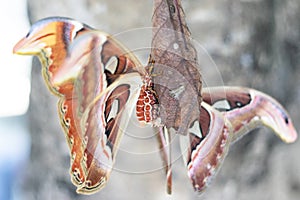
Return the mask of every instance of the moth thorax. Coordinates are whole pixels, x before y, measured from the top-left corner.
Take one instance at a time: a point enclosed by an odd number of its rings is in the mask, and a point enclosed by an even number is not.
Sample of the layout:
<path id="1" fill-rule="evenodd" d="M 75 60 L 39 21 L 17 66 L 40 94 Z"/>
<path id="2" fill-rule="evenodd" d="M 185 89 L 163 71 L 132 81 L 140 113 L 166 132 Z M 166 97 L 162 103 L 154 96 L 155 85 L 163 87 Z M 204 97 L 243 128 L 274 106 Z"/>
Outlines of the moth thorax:
<path id="1" fill-rule="evenodd" d="M 148 123 L 152 122 L 156 120 L 158 115 L 158 103 L 155 92 L 153 89 L 153 85 L 150 79 L 146 79 L 140 91 L 140 94 L 137 102 L 136 109 L 136 114 L 139 121 Z"/>

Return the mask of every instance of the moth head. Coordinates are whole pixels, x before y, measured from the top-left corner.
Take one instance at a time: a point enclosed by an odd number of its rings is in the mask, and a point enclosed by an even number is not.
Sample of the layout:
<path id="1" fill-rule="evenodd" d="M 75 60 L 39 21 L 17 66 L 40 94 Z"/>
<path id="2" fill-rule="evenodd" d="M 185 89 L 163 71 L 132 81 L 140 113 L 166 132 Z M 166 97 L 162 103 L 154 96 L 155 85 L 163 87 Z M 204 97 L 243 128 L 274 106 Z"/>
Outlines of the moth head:
<path id="1" fill-rule="evenodd" d="M 68 45 L 74 38 L 79 31 L 88 28 L 83 24 L 74 20 L 68 18 L 58 17 L 51 17 L 40 20 L 33 24 L 30 30 L 25 37 L 20 40 L 13 48 L 13 53 L 23 55 L 39 55 L 50 56 L 52 51 L 66 51 Z"/>

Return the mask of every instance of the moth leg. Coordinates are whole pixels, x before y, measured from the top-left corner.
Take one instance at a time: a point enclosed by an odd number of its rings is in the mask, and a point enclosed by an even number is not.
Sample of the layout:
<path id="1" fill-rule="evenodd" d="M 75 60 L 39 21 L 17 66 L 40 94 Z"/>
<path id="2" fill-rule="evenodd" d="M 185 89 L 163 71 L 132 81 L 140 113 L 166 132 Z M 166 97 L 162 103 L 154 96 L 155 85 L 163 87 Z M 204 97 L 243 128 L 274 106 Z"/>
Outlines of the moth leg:
<path id="1" fill-rule="evenodd" d="M 165 171 L 167 176 L 166 181 L 167 179 L 167 193 L 170 194 L 172 193 L 172 168 L 171 149 L 171 136 L 167 128 L 162 126 L 155 128 L 157 129 L 156 132 L 158 132 L 157 137 L 158 142 L 162 160 L 163 162 L 163 166 L 165 167 Z"/>

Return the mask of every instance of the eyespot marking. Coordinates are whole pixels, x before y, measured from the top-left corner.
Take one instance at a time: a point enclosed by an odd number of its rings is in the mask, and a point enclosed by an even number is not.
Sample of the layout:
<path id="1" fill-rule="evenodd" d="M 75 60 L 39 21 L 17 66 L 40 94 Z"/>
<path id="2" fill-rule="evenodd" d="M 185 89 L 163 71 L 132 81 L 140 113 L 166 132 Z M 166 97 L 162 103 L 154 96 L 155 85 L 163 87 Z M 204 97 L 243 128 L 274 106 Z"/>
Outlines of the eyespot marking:
<path id="1" fill-rule="evenodd" d="M 222 110 L 226 111 L 231 110 L 231 107 L 229 103 L 226 99 L 221 100 L 217 101 L 213 104 L 213 107 L 219 110 L 224 111 Z"/>
<path id="2" fill-rule="evenodd" d="M 190 129 L 189 127 L 189 132 L 200 138 L 204 138 L 203 137 L 201 130 L 200 125 L 198 120 L 196 120 L 192 125 Z"/>
<path id="3" fill-rule="evenodd" d="M 105 66 L 105 69 L 111 73 L 111 74 L 115 74 L 116 71 L 118 66 L 118 59 L 114 56 L 112 57 L 111 57 L 108 61 Z"/>
<path id="4" fill-rule="evenodd" d="M 114 99 L 113 103 L 112 101 L 111 109 L 108 116 L 106 121 L 108 122 L 112 119 L 113 119 L 117 116 L 119 109 L 119 101 L 118 99 Z"/>

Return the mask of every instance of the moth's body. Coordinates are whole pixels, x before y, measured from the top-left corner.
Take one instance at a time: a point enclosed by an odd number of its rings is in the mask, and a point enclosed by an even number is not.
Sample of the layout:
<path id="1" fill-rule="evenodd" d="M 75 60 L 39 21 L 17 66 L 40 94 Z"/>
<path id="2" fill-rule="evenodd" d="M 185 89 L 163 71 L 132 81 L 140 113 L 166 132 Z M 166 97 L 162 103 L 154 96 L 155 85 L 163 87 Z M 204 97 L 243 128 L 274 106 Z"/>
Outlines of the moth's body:
<path id="1" fill-rule="evenodd" d="M 139 121 L 149 123 L 156 123 L 154 122 L 157 118 L 158 112 L 157 108 L 157 104 L 158 104 L 156 95 L 154 90 L 153 89 L 153 84 L 151 80 L 152 79 L 147 78 L 145 80 L 144 78 L 144 83 L 141 88 L 140 94 L 137 102 L 136 109 L 136 114 L 138 118 Z"/>

